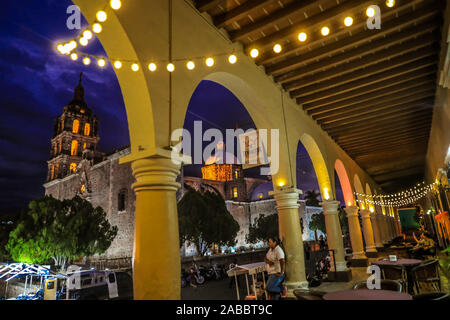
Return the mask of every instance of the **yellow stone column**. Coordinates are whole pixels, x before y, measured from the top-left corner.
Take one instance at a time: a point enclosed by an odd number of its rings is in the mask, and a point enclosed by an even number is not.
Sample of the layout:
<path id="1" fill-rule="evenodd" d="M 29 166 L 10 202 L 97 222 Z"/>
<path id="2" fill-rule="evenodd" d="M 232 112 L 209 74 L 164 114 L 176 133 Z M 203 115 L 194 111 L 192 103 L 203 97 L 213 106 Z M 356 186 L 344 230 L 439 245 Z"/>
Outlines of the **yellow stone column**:
<path id="1" fill-rule="evenodd" d="M 135 224 L 134 239 L 133 268 L 134 300 L 173 300 L 180 299 L 181 292 L 180 277 L 180 267 L 181 263 L 180 254 L 178 222 L 176 192 L 181 185 L 175 181 L 180 171 L 180 164 L 172 162 L 169 158 L 156 156 L 148 158 L 136 160 L 132 163 L 132 168 L 136 181 L 132 186 L 136 194 Z"/>
<path id="2" fill-rule="evenodd" d="M 364 237 L 366 248 L 366 255 L 370 257 L 371 255 L 372 257 L 377 255 L 377 251 L 374 239 L 374 233 L 372 224 L 371 219 L 370 211 L 366 209 L 361 209 L 360 212 L 362 219 L 362 224 Z"/>
<path id="3" fill-rule="evenodd" d="M 363 244 L 361 228 L 360 225 L 358 212 L 359 208 L 356 206 L 349 206 L 344 209 L 347 214 L 351 244 L 353 253 L 352 254 L 352 260 L 368 260 L 364 252 L 364 248 Z"/>
<path id="4" fill-rule="evenodd" d="M 338 215 L 338 211 L 339 201 L 333 200 L 326 200 L 319 204 L 322 206 L 325 217 L 326 230 L 327 236 L 328 248 L 334 250 L 334 254 L 336 266 L 336 270 L 333 270 L 339 272 L 349 270 L 346 265 L 345 256 L 342 233 L 339 219 Z M 334 269 L 334 266 L 332 262 L 331 268 Z"/>
<path id="5" fill-rule="evenodd" d="M 380 221 L 378 217 L 377 219 L 377 214 L 374 212 L 370 212 L 369 210 L 369 215 L 373 230 L 373 234 L 376 248 L 384 248 L 380 226 Z"/>
<path id="6" fill-rule="evenodd" d="M 396 224 L 397 225 L 398 235 L 401 236 L 402 236 L 402 233 L 400 219 L 398 214 L 398 210 L 396 207 L 395 209 L 393 208 L 394 215 Z"/>
<path id="7" fill-rule="evenodd" d="M 299 206 L 298 199 L 302 191 L 294 188 L 285 188 L 287 189 L 278 190 L 268 193 L 273 196 L 277 204 L 276 208 L 278 212 L 279 228 L 279 235 L 285 251 L 286 259 L 286 285 L 288 289 L 288 296 L 293 296 L 293 290 L 299 288 L 308 289 L 308 283 L 306 278 L 304 254 L 304 250 L 298 210 Z"/>

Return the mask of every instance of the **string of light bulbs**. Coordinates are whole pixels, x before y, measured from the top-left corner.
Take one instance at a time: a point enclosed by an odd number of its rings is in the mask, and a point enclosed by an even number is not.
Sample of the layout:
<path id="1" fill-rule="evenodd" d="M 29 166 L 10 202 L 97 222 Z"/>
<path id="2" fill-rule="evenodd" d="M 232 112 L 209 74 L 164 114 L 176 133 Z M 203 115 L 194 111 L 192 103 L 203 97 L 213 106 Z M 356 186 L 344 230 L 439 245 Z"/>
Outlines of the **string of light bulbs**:
<path id="1" fill-rule="evenodd" d="M 57 50 L 63 55 L 69 55 L 72 60 L 77 61 L 80 57 L 84 65 L 90 65 L 93 60 L 96 60 L 98 66 L 101 68 L 105 67 L 108 63 L 118 70 L 123 68 L 124 64 L 128 64 L 132 71 L 136 72 L 140 70 L 143 64 L 147 67 L 149 71 L 153 72 L 157 70 L 160 64 L 165 64 L 168 72 L 175 72 L 175 62 L 184 62 L 187 70 L 195 70 L 197 60 L 203 60 L 205 65 L 210 68 L 214 66 L 216 62 L 214 57 L 228 56 L 228 63 L 233 64 L 237 62 L 236 51 L 217 54 L 213 56 L 192 57 L 188 58 L 172 59 L 172 61 L 162 60 L 146 61 L 145 63 L 135 60 L 117 58 L 117 59 L 96 56 L 77 49 L 78 43 L 85 48 L 94 35 L 102 32 L 104 27 L 102 24 L 108 19 L 108 9 L 119 10 L 122 6 L 122 0 L 109 0 L 104 8 L 96 13 L 96 19 L 91 28 L 87 28 L 74 39 L 64 44 L 57 44 Z M 261 54 L 257 48 L 250 48 L 248 53 L 251 58 L 255 59 Z M 308 38 L 308 34 L 302 31 L 298 33 L 297 37 L 300 43 L 304 43 Z M 353 26 L 354 20 L 352 16 L 346 16 L 343 21 L 344 25 L 347 27 Z M 323 37 L 330 35 L 331 31 L 330 27 L 326 25 L 319 30 Z M 273 46 L 273 52 L 277 54 L 282 52 L 283 48 L 281 44 L 275 43 Z M 368 17 L 374 17 L 375 11 L 370 5 L 365 12 Z M 386 7 L 392 8 L 395 4 L 395 0 L 385 0 Z"/>
<path id="2" fill-rule="evenodd" d="M 426 185 L 424 181 L 411 188 L 397 193 L 392 194 L 380 195 L 372 195 L 361 193 L 355 192 L 354 194 L 359 197 L 363 197 L 364 200 L 355 200 L 359 203 L 364 203 L 375 204 L 379 206 L 388 207 L 397 207 L 407 205 L 412 203 L 426 196 L 431 192 L 432 192 L 437 184 L 437 182 L 433 182 L 432 184 Z"/>

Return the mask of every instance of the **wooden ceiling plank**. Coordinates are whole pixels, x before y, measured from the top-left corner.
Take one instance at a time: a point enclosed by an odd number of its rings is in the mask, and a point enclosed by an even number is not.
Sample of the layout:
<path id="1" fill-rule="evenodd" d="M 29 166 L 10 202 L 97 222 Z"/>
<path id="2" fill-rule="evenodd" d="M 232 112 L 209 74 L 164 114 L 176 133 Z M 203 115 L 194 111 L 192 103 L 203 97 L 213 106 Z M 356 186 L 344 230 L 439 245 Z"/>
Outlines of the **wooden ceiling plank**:
<path id="1" fill-rule="evenodd" d="M 387 60 L 401 57 L 405 55 L 410 54 L 419 49 L 429 49 L 432 44 L 438 42 L 438 38 L 435 33 L 432 33 L 401 44 L 395 45 L 381 51 L 376 54 L 369 55 L 357 60 L 337 66 L 333 68 L 318 72 L 316 74 L 303 76 L 301 73 L 296 76 L 292 76 L 283 83 L 283 87 L 290 90 L 297 86 L 298 83 L 302 83 L 303 86 L 329 79 L 334 78 L 340 75 L 345 74 L 369 67 L 374 66 Z M 310 67 L 306 66 L 304 71 L 308 72 Z"/>
<path id="2" fill-rule="evenodd" d="M 313 114 L 315 115 L 329 111 L 336 110 L 358 104 L 366 103 L 369 105 L 377 102 L 377 98 L 388 98 L 391 100 L 397 97 L 396 93 L 399 96 L 411 95 L 411 91 L 407 91 L 410 89 L 422 86 L 423 91 L 429 88 L 435 88 L 435 75 L 426 75 L 425 77 L 415 78 L 396 84 L 392 84 L 388 87 L 383 87 L 374 91 L 353 96 L 349 94 L 347 99 L 340 100 L 330 99 L 329 103 L 324 102 L 307 104 L 303 105 L 304 110 L 308 111 L 308 114 Z"/>
<path id="3" fill-rule="evenodd" d="M 373 153 L 375 151 L 383 151 L 387 152 L 393 149 L 397 149 L 399 147 L 407 147 L 411 148 L 412 147 L 417 148 L 421 143 L 423 147 L 425 147 L 429 137 L 425 136 L 426 137 L 419 137 L 396 142 L 379 145 L 356 148 L 343 149 L 351 156 L 369 153 Z"/>
<path id="4" fill-rule="evenodd" d="M 290 92 L 290 96 L 294 98 L 301 95 L 320 94 L 326 90 L 327 91 L 337 90 L 341 87 L 348 86 L 343 88 L 349 90 L 353 87 L 351 86 L 357 87 L 358 83 L 370 85 L 373 82 L 382 81 L 390 78 L 396 75 L 400 72 L 406 72 L 409 67 L 411 71 L 416 69 L 414 69 L 413 65 L 417 64 L 418 67 L 423 66 L 432 66 L 436 67 L 436 62 L 438 59 L 437 52 L 424 51 L 422 52 L 406 56 L 404 59 L 396 58 L 388 62 L 383 63 L 378 66 L 382 69 L 380 70 L 375 66 L 362 70 L 318 83 L 303 87 Z"/>
<path id="5" fill-rule="evenodd" d="M 320 4 L 320 2 L 313 0 L 308 0 L 304 1 L 295 1 L 283 8 L 272 13 L 268 16 L 244 27 L 239 30 L 234 31 L 230 33 L 230 39 L 233 41 L 238 41 L 242 40 L 246 38 L 253 33 L 258 32 L 268 27 L 267 26 L 276 24 L 281 21 L 286 20 L 290 16 L 304 10 L 309 6 L 317 3 Z"/>
<path id="6" fill-rule="evenodd" d="M 274 77 L 274 81 L 281 83 L 304 77 L 310 74 L 320 72 L 357 59 L 360 60 L 362 57 L 371 55 L 372 59 L 374 54 L 388 56 L 388 51 L 394 52 L 398 52 L 401 46 L 406 46 L 405 41 L 411 41 L 415 38 L 430 33 L 439 27 L 433 22 L 429 22 L 429 23 L 417 26 L 413 28 L 404 30 L 400 32 L 393 34 L 388 37 L 380 39 L 374 41 L 360 46 L 354 49 L 343 52 L 330 57 L 325 57 L 319 61 L 307 64 L 307 65 L 298 67 L 288 72 L 283 73 Z"/>
<path id="7" fill-rule="evenodd" d="M 213 17 L 213 21 L 217 28 L 221 28 L 247 16 L 253 11 L 260 9 L 270 4 L 279 1 L 277 0 L 249 0 L 231 10 L 222 14 Z"/>
<path id="8" fill-rule="evenodd" d="M 357 129 L 364 128 L 368 130 L 378 127 L 382 125 L 387 127 L 393 125 L 401 120 L 402 125 L 405 122 L 409 122 L 413 123 L 419 117 L 426 117 L 422 119 L 425 120 L 431 119 L 432 115 L 429 111 L 422 111 L 418 112 L 411 113 L 406 115 L 394 116 L 387 118 L 383 118 L 377 119 L 368 123 L 363 122 L 359 123 L 342 126 L 336 127 L 332 127 L 325 129 L 330 135 L 341 134 L 349 132 L 352 133 L 356 131 Z"/>
<path id="9" fill-rule="evenodd" d="M 371 111 L 378 107 L 383 108 L 388 106 L 388 105 L 393 107 L 399 105 L 424 99 L 435 96 L 434 95 L 435 88 L 429 87 L 421 88 L 414 92 L 401 92 L 392 97 L 386 97 L 383 99 L 378 99 L 371 102 L 367 102 L 362 105 L 352 105 L 345 107 L 340 108 L 336 105 L 334 109 L 329 108 L 329 109 L 322 107 L 319 109 L 312 110 L 307 113 L 312 115 L 315 120 L 323 120 L 328 118 L 337 119 L 338 116 L 349 117 L 360 112 Z"/>
<path id="10" fill-rule="evenodd" d="M 217 6 L 225 0 L 196 0 L 195 3 L 196 6 L 199 11 L 202 12 L 208 11 L 212 9 Z"/>
<path id="11" fill-rule="evenodd" d="M 410 139 L 416 139 L 424 137 L 429 137 L 429 130 L 423 131 L 411 132 L 403 134 L 399 134 L 394 136 L 384 137 L 378 137 L 374 136 L 374 139 L 354 142 L 344 144 L 340 144 L 341 147 L 346 150 L 352 150 L 355 148 L 359 148 L 361 145 L 373 147 L 381 145 L 385 145 L 387 143 L 395 143 L 401 141 L 407 141 Z"/>
<path id="12" fill-rule="evenodd" d="M 300 65 L 314 61 L 320 58 L 370 41 L 415 24 L 435 18 L 440 12 L 438 6 L 418 4 L 414 13 L 404 14 L 399 17 L 393 15 L 406 7 L 410 7 L 413 3 L 412 2 L 398 7 L 396 5 L 395 10 L 389 12 L 393 17 L 387 21 L 383 16 L 383 28 L 375 32 L 368 32 L 364 31 L 348 36 L 349 32 L 354 33 L 365 27 L 366 23 L 365 20 L 360 23 L 356 23 L 350 28 L 343 29 L 340 33 L 333 32 L 334 36 L 339 37 L 339 41 L 327 44 L 318 48 L 298 55 L 287 56 L 299 50 L 299 43 L 295 41 L 283 46 L 283 51 L 277 54 L 270 50 L 266 53 L 262 53 L 260 59 L 259 57 L 254 61 L 259 65 L 264 65 L 266 68 L 266 72 L 270 75 L 288 71 Z M 309 39 L 305 45 L 315 47 L 323 41 L 323 37 L 320 35 L 315 39 Z M 283 59 L 275 64 L 268 65 L 275 60 L 279 60 Z M 412 1 L 416 3 L 421 1 Z"/>
<path id="13" fill-rule="evenodd" d="M 419 81 L 426 76 L 429 79 L 429 75 L 434 75 L 434 80 L 436 74 L 437 68 L 433 67 L 429 67 L 418 71 L 399 75 L 389 79 L 367 86 L 360 87 L 353 90 L 349 90 L 345 92 L 337 91 L 334 95 L 323 97 L 314 101 L 305 101 L 305 98 L 301 99 L 296 99 L 297 103 L 303 105 L 301 106 L 305 109 L 312 105 L 317 106 L 321 106 L 335 102 L 341 101 L 345 101 L 347 99 L 371 93 L 381 89 L 389 89 L 391 86 L 409 82 L 412 80 L 416 79 Z"/>
<path id="14" fill-rule="evenodd" d="M 384 83 L 388 83 L 410 79 L 418 75 L 436 73 L 438 68 L 435 66 L 436 60 L 432 61 L 427 59 L 426 60 L 422 60 L 380 73 L 370 77 L 365 78 L 342 85 L 310 94 L 302 94 L 301 96 L 297 96 L 296 101 L 300 105 L 319 101 L 323 99 L 342 95 L 348 92 L 352 93 L 356 90 L 366 88 L 371 89 L 379 85 L 383 85 Z"/>

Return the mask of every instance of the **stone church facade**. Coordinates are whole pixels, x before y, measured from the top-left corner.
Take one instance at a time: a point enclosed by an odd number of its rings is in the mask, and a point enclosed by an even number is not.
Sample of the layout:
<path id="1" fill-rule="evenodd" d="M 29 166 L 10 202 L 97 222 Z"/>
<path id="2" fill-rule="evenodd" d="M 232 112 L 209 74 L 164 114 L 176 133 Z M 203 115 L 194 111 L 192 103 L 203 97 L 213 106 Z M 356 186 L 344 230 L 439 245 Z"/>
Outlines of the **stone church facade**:
<path id="1" fill-rule="evenodd" d="M 135 196 L 131 186 L 135 181 L 130 164 L 119 164 L 119 159 L 129 153 L 130 149 L 126 148 L 107 154 L 98 151 L 98 121 L 84 101 L 84 89 L 81 83 L 75 88 L 74 99 L 64 108 L 62 113 L 55 121 L 54 135 L 51 141 L 51 150 L 48 162 L 48 176 L 44 186 L 46 194 L 58 199 L 68 199 L 78 195 L 90 201 L 94 207 L 100 206 L 104 209 L 111 224 L 118 227 L 118 233 L 111 246 L 103 255 L 93 258 L 111 259 L 132 257 L 134 228 Z M 228 210 L 239 224 L 240 230 L 238 234 L 236 247 L 248 245 L 245 240 L 250 225 L 261 215 L 276 214 L 276 203 L 269 193 L 272 189 L 272 181 L 246 177 L 241 165 L 228 162 L 229 154 L 223 154 L 226 163 L 220 160 L 220 155 L 214 159 L 206 161 L 206 165 L 202 167 L 202 178 L 185 176 L 182 169 L 179 179 L 182 187 L 177 194 L 178 199 L 182 198 L 186 184 L 198 190 L 211 189 L 221 194 L 225 201 Z M 304 213 L 313 212 L 306 207 L 304 201 L 299 200 L 300 205 L 299 212 L 300 218 L 307 223 L 310 215 Z M 312 234 L 305 226 L 302 240 L 309 240 Z M 194 253 L 184 248 L 182 254 L 190 255 Z"/>

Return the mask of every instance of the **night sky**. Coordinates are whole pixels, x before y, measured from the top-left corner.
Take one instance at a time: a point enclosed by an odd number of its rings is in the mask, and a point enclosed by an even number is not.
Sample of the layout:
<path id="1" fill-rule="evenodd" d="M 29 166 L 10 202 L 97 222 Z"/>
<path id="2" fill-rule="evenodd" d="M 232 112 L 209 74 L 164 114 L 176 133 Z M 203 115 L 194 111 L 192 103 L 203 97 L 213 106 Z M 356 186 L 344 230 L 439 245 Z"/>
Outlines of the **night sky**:
<path id="1" fill-rule="evenodd" d="M 85 99 L 89 107 L 99 118 L 100 151 L 109 152 L 129 144 L 128 125 L 122 96 L 116 76 L 111 66 L 101 69 L 93 65 L 85 67 L 80 61 L 74 62 L 56 52 L 56 42 L 74 38 L 80 31 L 66 29 L 66 8 L 73 3 L 67 0 L 23 0 L 21 1 L 0 1 L 0 103 L 1 107 L 0 132 L 0 214 L 16 212 L 27 205 L 30 200 L 44 195 L 43 183 L 45 182 L 54 120 L 73 97 L 73 89 L 78 83 L 79 73 L 84 72 L 83 85 L 85 89 Z M 205 81 L 201 83 L 191 99 L 186 117 L 185 127 L 189 129 L 195 120 L 203 120 L 205 130 L 210 127 L 216 127 L 220 129 L 240 127 L 246 129 L 254 126 L 250 117 L 240 102 L 226 89 L 214 83 Z M 299 186 L 302 190 L 318 189 L 317 182 L 309 156 L 301 156 L 297 162 L 297 172 L 301 182 Z M 105 55 L 101 45 L 97 40 L 91 40 L 87 51 L 93 54 Z M 198 168 L 188 167 L 185 174 L 199 175 Z M 248 175 L 255 176 L 256 170 L 252 170 Z M 84 20 L 81 27 L 88 25 Z"/>

